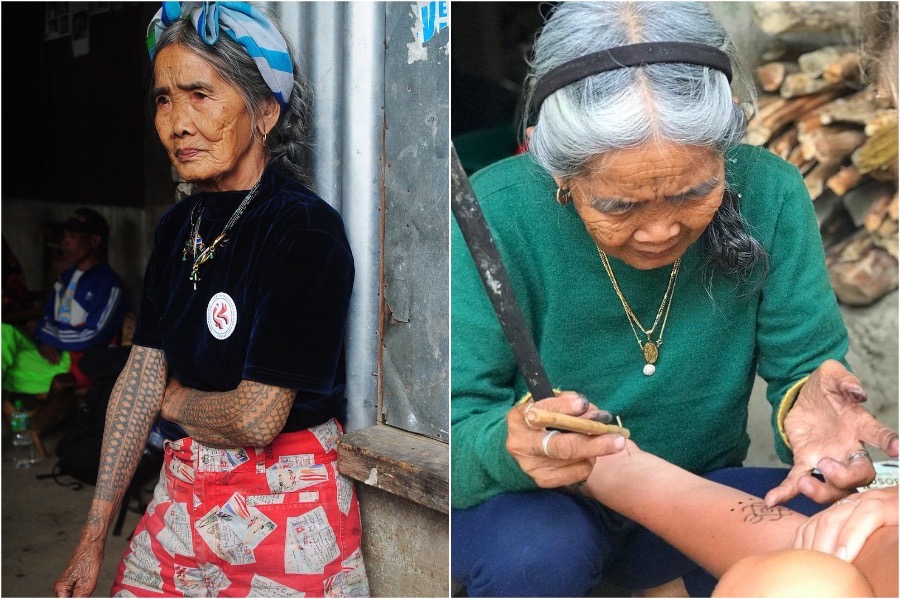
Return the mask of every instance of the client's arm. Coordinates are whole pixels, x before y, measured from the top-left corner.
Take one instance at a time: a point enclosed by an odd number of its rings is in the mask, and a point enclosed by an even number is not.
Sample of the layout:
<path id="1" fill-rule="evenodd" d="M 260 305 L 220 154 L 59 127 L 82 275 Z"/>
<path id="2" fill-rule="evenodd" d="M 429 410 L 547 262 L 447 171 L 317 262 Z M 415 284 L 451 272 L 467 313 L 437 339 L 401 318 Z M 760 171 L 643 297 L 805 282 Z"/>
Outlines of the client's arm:
<path id="1" fill-rule="evenodd" d="M 642 451 L 629 441 L 630 456 L 626 452 L 597 458 L 591 475 L 581 490 L 605 505 L 646 527 L 686 554 L 711 573 L 718 577 L 740 559 L 749 555 L 776 549 L 792 547 L 796 528 L 806 521 L 806 517 L 780 505 L 768 509 L 762 499 L 694 475 L 660 458 Z"/>
<path id="2" fill-rule="evenodd" d="M 718 578 L 745 557 L 794 547 L 797 529 L 810 519 L 781 506 L 767 508 L 763 500 L 740 491 L 696 476 L 651 454 L 641 451 L 629 441 L 630 454 L 623 452 L 597 458 L 591 475 L 582 488 L 582 492 L 649 529 L 683 552 Z M 853 564 L 866 577 L 878 596 L 897 596 L 897 526 L 886 526 L 873 533 Z"/>

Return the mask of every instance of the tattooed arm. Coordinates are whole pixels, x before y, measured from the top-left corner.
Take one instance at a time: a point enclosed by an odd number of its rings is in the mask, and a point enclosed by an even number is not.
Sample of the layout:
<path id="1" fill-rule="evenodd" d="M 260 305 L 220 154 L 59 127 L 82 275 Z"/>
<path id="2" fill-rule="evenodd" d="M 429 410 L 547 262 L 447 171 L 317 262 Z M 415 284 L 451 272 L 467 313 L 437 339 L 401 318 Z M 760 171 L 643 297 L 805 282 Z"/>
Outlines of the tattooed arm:
<path id="1" fill-rule="evenodd" d="M 766 507 L 764 500 L 697 476 L 640 449 L 629 440 L 630 455 L 624 452 L 598 457 L 588 481 L 581 487 L 582 492 L 653 531 L 717 577 L 745 558 L 794 547 L 796 530 L 809 518 L 782 506 Z M 897 526 L 883 528 L 871 536 L 853 563 L 877 592 L 888 590 L 890 596 L 897 596 Z M 775 596 L 744 594 L 743 596 Z M 816 593 L 801 596 L 822 596 Z"/>
<path id="2" fill-rule="evenodd" d="M 228 448 L 250 446 L 261 447 L 269 444 L 284 426 L 296 394 L 295 390 L 244 380 L 234 390 L 226 392 L 204 392 L 181 385 L 173 376 L 167 388 L 162 408 L 162 417 L 179 424 L 189 436 L 206 445 Z"/>
<path id="3" fill-rule="evenodd" d="M 735 489 L 698 477 L 651 454 L 642 451 L 629 441 L 630 456 L 624 453 L 598 458 L 591 475 L 581 490 L 605 505 L 648 528 L 689 556 L 717 577 L 740 559 L 748 555 L 793 546 L 795 529 L 807 518 L 784 507 L 766 508 L 763 500 Z"/>
<path id="4" fill-rule="evenodd" d="M 107 409 L 99 473 L 91 507 L 78 544 L 64 571 L 56 582 L 53 590 L 58 597 L 89 597 L 96 586 L 103 557 L 109 526 L 118 509 L 142 454 L 147 437 L 160 408 L 165 390 L 167 363 L 162 351 L 134 345 L 128 360 L 113 389 Z"/>

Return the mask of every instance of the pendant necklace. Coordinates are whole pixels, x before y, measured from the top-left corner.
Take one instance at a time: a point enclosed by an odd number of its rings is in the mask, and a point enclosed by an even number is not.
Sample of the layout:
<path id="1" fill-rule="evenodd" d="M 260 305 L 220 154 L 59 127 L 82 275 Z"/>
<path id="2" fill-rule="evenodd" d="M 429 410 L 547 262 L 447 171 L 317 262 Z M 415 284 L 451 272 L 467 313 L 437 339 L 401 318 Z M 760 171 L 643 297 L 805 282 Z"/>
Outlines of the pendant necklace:
<path id="1" fill-rule="evenodd" d="M 676 260 L 671 271 L 666 291 L 657 313 L 652 327 L 648 329 L 643 326 L 626 300 L 617 282 L 606 254 L 597 247 L 603 265 L 626 314 L 630 326 L 646 363 L 642 372 L 647 376 L 652 376 L 656 370 L 655 364 L 659 356 L 659 352 L 672 301 L 681 259 Z M 641 337 L 638 333 L 638 328 L 646 337 L 646 342 L 642 341 Z M 658 334 L 654 342 L 653 335 L 659 325 L 660 326 Z"/>
<path id="2" fill-rule="evenodd" d="M 188 238 L 183 249 L 182 261 L 187 261 L 190 254 L 193 262 L 189 279 L 193 285 L 193 290 L 197 290 L 197 283 L 200 279 L 199 274 L 199 267 L 208 260 L 214 259 L 216 250 L 222 248 L 227 244 L 229 231 L 241 216 L 246 208 L 255 196 L 261 182 L 261 178 L 248 193 L 229 219 L 221 232 L 209 246 L 205 246 L 199 232 L 202 215 L 205 204 L 205 197 L 199 201 L 192 212 Z"/>

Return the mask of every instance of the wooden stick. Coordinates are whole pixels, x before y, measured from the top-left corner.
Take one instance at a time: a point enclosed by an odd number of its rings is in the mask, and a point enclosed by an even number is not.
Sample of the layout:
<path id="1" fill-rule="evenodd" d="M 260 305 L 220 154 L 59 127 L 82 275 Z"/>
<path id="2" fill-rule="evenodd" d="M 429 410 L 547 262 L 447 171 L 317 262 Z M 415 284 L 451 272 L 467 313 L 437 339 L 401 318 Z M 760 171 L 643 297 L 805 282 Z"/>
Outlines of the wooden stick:
<path id="1" fill-rule="evenodd" d="M 850 51 L 843 54 L 836 60 L 826 65 L 823 70 L 822 77 L 829 81 L 848 81 L 855 82 L 859 81 L 861 75 L 858 52 L 854 51 Z"/>
<path id="2" fill-rule="evenodd" d="M 769 62 L 756 68 L 756 76 L 763 90 L 769 92 L 777 92 L 788 74 L 798 72 L 799 68 L 798 64 L 794 62 Z"/>
<path id="3" fill-rule="evenodd" d="M 823 91 L 837 88 L 843 84 L 841 83 L 830 82 L 824 79 L 814 77 L 807 73 L 803 72 L 787 74 L 780 89 L 780 95 L 784 98 L 790 98 L 809 95 Z"/>
<path id="4" fill-rule="evenodd" d="M 834 175 L 829 178 L 826 182 L 826 187 L 832 191 L 838 196 L 842 196 L 855 187 L 861 182 L 863 177 L 855 166 L 850 165 L 842 168 Z"/>
<path id="5" fill-rule="evenodd" d="M 614 425 L 609 425 L 586 419 L 540 409 L 532 406 L 526 409 L 525 414 L 526 423 L 533 428 L 549 428 L 592 435 L 598 435 L 614 433 L 630 438 L 630 430 Z"/>

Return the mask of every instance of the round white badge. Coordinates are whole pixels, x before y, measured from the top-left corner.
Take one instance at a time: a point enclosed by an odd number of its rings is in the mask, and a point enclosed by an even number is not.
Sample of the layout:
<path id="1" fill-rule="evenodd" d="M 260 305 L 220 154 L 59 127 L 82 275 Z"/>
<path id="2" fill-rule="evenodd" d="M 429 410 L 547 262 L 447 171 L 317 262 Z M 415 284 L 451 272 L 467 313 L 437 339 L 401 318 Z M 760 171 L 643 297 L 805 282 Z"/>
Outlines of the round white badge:
<path id="1" fill-rule="evenodd" d="M 207 309 L 206 317 L 208 329 L 215 338 L 221 340 L 228 338 L 235 329 L 237 320 L 237 313 L 234 301 L 227 293 L 221 292 L 214 295 L 209 302 Z"/>

